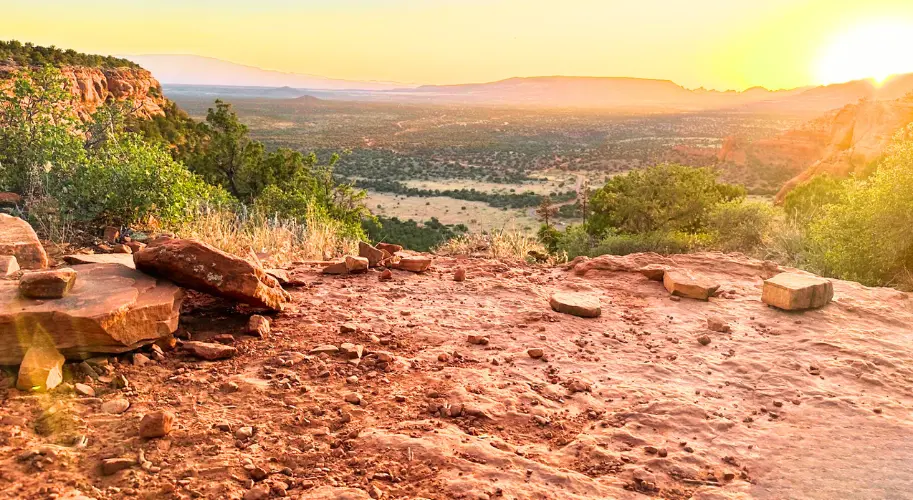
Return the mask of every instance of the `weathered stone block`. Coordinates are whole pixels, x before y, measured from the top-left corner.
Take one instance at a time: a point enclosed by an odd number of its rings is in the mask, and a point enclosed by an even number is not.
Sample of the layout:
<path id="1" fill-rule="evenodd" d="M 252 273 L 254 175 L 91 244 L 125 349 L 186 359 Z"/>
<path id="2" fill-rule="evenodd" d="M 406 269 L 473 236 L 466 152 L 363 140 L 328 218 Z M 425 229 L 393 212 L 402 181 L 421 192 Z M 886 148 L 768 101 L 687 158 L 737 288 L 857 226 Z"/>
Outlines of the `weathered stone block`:
<path id="1" fill-rule="evenodd" d="M 681 271 L 665 271 L 663 278 L 663 284 L 670 294 L 681 297 L 707 301 L 716 291 L 720 285 L 705 278 L 696 277 Z"/>
<path id="2" fill-rule="evenodd" d="M 823 307 L 833 299 L 833 285 L 831 281 L 819 277 L 795 273 L 782 273 L 765 281 L 762 290 L 762 301 L 771 306 L 785 310 L 803 310 Z"/>

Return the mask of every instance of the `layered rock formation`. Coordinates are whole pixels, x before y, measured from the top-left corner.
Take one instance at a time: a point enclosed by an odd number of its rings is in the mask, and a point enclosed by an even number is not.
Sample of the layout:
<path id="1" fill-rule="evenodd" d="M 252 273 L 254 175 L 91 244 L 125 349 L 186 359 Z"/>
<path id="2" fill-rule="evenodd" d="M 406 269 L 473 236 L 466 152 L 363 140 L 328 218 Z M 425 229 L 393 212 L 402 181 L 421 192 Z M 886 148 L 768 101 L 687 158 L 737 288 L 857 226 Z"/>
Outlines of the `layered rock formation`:
<path id="1" fill-rule="evenodd" d="M 110 101 L 132 101 L 137 115 L 146 118 L 164 114 L 163 107 L 166 102 L 160 83 L 147 70 L 135 68 L 95 68 L 66 66 L 59 69 L 70 84 L 70 90 L 80 118 L 85 119 L 100 106 Z M 9 81 L 20 71 L 21 67 L 0 64 L 0 89 L 4 86 L 4 81 Z"/>
<path id="2" fill-rule="evenodd" d="M 78 278 L 68 296 L 55 300 L 32 300 L 20 296 L 17 281 L 0 281 L 0 365 L 18 364 L 30 346 L 38 344 L 53 346 L 69 359 L 79 359 L 98 352 L 124 352 L 172 333 L 176 330 L 183 293 L 179 287 L 118 264 L 89 264 L 77 266 Z"/>

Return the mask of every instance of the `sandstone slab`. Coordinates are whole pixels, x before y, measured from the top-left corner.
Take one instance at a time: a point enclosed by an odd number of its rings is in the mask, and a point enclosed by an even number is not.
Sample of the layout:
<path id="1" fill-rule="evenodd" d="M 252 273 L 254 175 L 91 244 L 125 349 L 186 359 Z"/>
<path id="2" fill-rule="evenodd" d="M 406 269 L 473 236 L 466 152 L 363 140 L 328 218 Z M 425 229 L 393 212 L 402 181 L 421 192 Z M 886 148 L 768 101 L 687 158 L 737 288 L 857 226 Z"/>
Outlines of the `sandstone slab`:
<path id="1" fill-rule="evenodd" d="M 86 359 L 94 353 L 118 353 L 127 351 L 168 336 L 176 330 L 183 291 L 178 287 L 121 265 L 109 264 L 88 264 L 80 267 L 78 280 L 66 297 L 50 301 L 35 301 L 20 296 L 18 283 L 14 281 L 0 281 L 0 364 L 18 364 L 31 345 L 53 345 L 68 359 Z"/>
<path id="2" fill-rule="evenodd" d="M 379 250 L 388 252 L 391 256 L 403 250 L 403 247 L 400 245 L 388 243 L 376 243 L 375 248 Z"/>
<path id="3" fill-rule="evenodd" d="M 20 218 L 0 213 L 0 255 L 11 255 L 16 257 L 19 265 L 22 269 L 46 269 L 49 263 L 47 255 L 34 230 L 26 221 Z"/>
<path id="4" fill-rule="evenodd" d="M 129 254 L 73 254 L 64 256 L 63 260 L 70 265 L 91 264 L 119 264 L 135 270 L 135 265 L 133 260 L 133 256 Z"/>
<path id="5" fill-rule="evenodd" d="M 795 273 L 782 273 L 765 281 L 762 290 L 762 301 L 771 306 L 785 310 L 803 310 L 823 307 L 833 299 L 833 285 L 831 281 L 819 277 Z"/>
<path id="6" fill-rule="evenodd" d="M 668 292 L 674 296 L 706 301 L 718 290 L 719 284 L 702 277 L 697 277 L 687 273 L 679 271 L 665 271 L 663 278 L 663 283 Z"/>
<path id="7" fill-rule="evenodd" d="M 134 262 L 138 270 L 166 279 L 184 287 L 234 300 L 251 305 L 278 311 L 282 310 L 291 297 L 281 287 L 275 278 L 271 277 L 261 268 L 248 261 L 226 253 L 199 241 L 187 239 L 172 239 L 157 245 L 148 247 L 134 254 Z"/>
<path id="8" fill-rule="evenodd" d="M 667 267 L 662 265 L 656 264 L 651 264 L 638 269 L 638 272 L 649 279 L 653 281 L 658 281 L 662 282 L 665 274 L 667 270 Z"/>
<path id="9" fill-rule="evenodd" d="M 66 268 L 51 270 L 30 272 L 25 274 L 20 278 L 19 285 L 19 292 L 23 297 L 33 299 L 60 299 L 67 295 L 76 283 L 77 273 L 72 269 Z"/>
<path id="10" fill-rule="evenodd" d="M 32 390 L 41 391 L 51 390 L 63 381 L 62 369 L 65 357 L 53 347 L 44 345 L 36 345 L 29 348 L 21 362 L 17 383 L 17 388 L 24 391 Z"/>
<path id="11" fill-rule="evenodd" d="M 601 307 L 598 299 L 594 297 L 577 293 L 557 292 L 550 297 L 550 304 L 553 310 L 562 313 L 587 318 L 594 318 L 601 315 Z"/>

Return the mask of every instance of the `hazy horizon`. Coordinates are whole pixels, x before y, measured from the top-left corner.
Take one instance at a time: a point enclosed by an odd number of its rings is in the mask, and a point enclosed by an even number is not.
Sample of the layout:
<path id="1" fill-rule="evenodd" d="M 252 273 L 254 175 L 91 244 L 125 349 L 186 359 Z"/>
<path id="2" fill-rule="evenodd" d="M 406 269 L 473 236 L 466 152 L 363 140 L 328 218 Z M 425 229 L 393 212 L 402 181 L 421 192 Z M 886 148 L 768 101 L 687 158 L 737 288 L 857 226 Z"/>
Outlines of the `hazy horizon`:
<path id="1" fill-rule="evenodd" d="M 77 4 L 51 0 L 38 7 L 32 2 L 13 1 L 0 21 L 0 37 L 92 53 L 195 55 L 268 70 L 343 80 L 424 85 L 491 82 L 513 77 L 560 76 L 622 77 L 669 80 L 690 89 L 741 90 L 758 86 L 773 89 L 793 88 L 913 72 L 913 55 L 898 49 L 913 44 L 913 4 L 901 0 L 874 0 L 865 4 L 849 0 L 771 0 L 760 5 L 737 5 L 719 0 L 697 0 L 688 3 L 648 0 L 632 5 L 626 2 L 582 0 L 561 3 L 511 0 L 480 1 L 356 0 L 291 2 L 287 0 L 264 0 L 253 5 L 236 0 L 221 2 L 164 0 L 153 5 L 134 1 L 121 2 L 114 11 L 98 0 Z"/>

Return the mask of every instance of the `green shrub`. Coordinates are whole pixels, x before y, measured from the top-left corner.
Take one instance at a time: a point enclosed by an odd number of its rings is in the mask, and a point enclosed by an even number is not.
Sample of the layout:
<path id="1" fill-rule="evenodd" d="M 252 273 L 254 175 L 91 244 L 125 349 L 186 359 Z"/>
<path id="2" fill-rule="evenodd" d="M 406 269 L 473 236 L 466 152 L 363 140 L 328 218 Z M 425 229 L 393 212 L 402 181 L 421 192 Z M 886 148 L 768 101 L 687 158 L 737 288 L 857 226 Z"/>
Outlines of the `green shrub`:
<path id="1" fill-rule="evenodd" d="M 913 265 L 913 175 L 913 140 L 899 140 L 889 148 L 874 174 L 864 180 L 851 180 L 844 182 L 845 194 L 840 202 L 828 205 L 809 225 L 809 238 L 812 244 L 812 262 L 828 274 L 870 285 L 886 285 L 909 284 Z M 913 131 L 913 125 L 904 132 Z"/>
<path id="2" fill-rule="evenodd" d="M 611 234 L 598 238 L 593 237 L 580 225 L 570 226 L 562 235 L 557 245 L 559 253 L 563 253 L 569 260 L 579 256 L 595 257 L 601 255 L 624 255 L 643 252 L 653 252 L 663 254 L 673 254 L 689 252 L 706 248 L 711 243 L 707 235 L 694 235 L 678 232 L 659 231 L 640 234 Z"/>
<path id="3" fill-rule="evenodd" d="M 745 196 L 744 188 L 717 182 L 716 172 L 706 168 L 696 168 L 678 165 L 664 164 L 613 177 L 604 186 L 593 193 L 591 201 L 591 214 L 588 221 L 588 230 L 596 236 L 613 232 L 624 234 L 641 234 L 668 231 L 697 234 L 705 228 L 710 213 L 718 203 L 740 200 Z"/>
<path id="4" fill-rule="evenodd" d="M 756 254 L 761 251 L 763 246 L 767 240 L 776 218 L 777 212 L 770 204 L 762 202 L 733 201 L 720 204 L 713 209 L 709 216 L 707 227 L 708 234 L 712 242 L 713 247 L 725 252 L 742 252 L 748 254 Z"/>
<path id="5" fill-rule="evenodd" d="M 797 186 L 786 195 L 783 201 L 783 208 L 786 214 L 790 219 L 804 226 L 822 214 L 823 210 L 830 204 L 841 203 L 846 193 L 846 182 L 825 174 L 815 177 Z"/>

